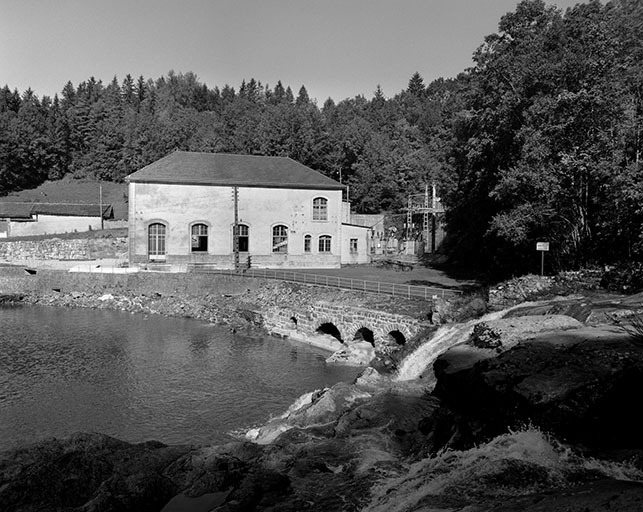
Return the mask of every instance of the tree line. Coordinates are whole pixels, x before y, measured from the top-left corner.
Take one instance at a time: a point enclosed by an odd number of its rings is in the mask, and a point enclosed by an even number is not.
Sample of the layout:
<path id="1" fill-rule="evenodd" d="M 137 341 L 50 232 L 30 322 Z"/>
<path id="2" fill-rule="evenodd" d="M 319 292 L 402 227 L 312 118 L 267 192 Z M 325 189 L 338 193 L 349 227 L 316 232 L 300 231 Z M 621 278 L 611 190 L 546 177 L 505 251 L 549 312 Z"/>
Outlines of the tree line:
<path id="1" fill-rule="evenodd" d="M 643 105 L 643 6 L 637 0 L 589 1 L 564 12 L 539 0 L 524 0 L 500 19 L 498 32 L 487 36 L 475 53 L 473 66 L 454 78 L 434 80 L 426 86 L 419 72 L 410 77 L 407 88 L 388 99 L 378 85 L 370 98 L 359 96 L 336 103 L 329 98 L 321 106 L 310 100 L 305 85 L 294 91 L 280 82 L 270 87 L 253 78 L 234 86 L 207 88 L 194 73 L 171 73 L 158 79 L 115 78 L 107 84 L 92 78 L 75 86 L 69 81 L 58 96 L 39 98 L 31 88 L 21 94 L 5 85 L 0 91 L 0 196 L 67 176 L 117 181 L 174 150 L 180 150 L 288 156 L 348 185 L 354 208 L 361 213 L 402 212 L 409 195 L 423 192 L 425 185 L 435 183 L 447 208 L 445 252 L 454 260 L 496 274 L 510 274 L 533 270 L 536 241 L 550 241 L 550 260 L 557 269 L 643 258 L 643 181 L 640 170 Z"/>

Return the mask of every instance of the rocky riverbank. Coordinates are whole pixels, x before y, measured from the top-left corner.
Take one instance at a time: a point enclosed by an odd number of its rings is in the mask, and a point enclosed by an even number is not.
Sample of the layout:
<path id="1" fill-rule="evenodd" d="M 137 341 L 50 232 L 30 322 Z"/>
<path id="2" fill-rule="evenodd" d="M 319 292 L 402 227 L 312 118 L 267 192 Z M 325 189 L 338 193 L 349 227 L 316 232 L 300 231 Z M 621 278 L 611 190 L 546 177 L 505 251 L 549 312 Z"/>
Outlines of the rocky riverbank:
<path id="1" fill-rule="evenodd" d="M 285 413 L 238 442 L 216 447 L 168 446 L 153 442 L 133 445 L 97 434 L 80 434 L 65 440 L 52 440 L 4 453 L 0 460 L 0 510 L 102 511 L 131 510 L 172 512 L 182 510 L 248 511 L 357 510 L 410 512 L 424 510 L 459 511 L 639 511 L 643 509 L 643 442 L 637 405 L 643 380 L 643 343 L 610 321 L 617 317 L 624 325 L 643 311 L 643 296 L 605 296 L 594 289 L 591 293 L 514 306 L 512 310 L 457 324 L 450 322 L 415 340 L 396 355 L 396 364 L 366 368 L 356 382 L 306 394 Z M 144 296 L 140 303 L 125 294 L 111 297 L 78 296 L 64 299 L 91 307 L 114 306 L 158 313 L 175 306 L 169 297 Z M 305 290 L 286 292 L 276 285 L 271 291 L 261 288 L 229 298 L 230 320 L 236 319 L 241 307 L 279 300 L 301 301 Z M 220 304 L 211 312 L 194 303 L 181 310 L 224 319 Z M 441 355 L 434 362 L 422 348 L 440 338 Z M 420 368 L 411 379 L 397 369 L 413 358 Z"/>

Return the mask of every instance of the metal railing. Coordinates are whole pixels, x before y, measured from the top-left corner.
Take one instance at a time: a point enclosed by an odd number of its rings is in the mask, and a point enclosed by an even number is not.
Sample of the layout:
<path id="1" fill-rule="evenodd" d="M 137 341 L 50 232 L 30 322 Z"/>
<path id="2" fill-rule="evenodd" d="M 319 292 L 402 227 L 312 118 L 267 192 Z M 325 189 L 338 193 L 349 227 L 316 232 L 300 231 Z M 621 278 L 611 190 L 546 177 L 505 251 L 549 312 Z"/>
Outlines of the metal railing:
<path id="1" fill-rule="evenodd" d="M 305 273 L 298 271 L 290 271 L 266 269 L 247 269 L 238 272 L 232 269 L 222 269 L 206 264 L 187 264 L 187 272 L 207 273 L 280 280 L 289 282 L 306 284 L 357 291 L 389 295 L 401 297 L 428 300 L 439 297 L 444 298 L 457 296 L 462 293 L 458 290 L 454 290 L 443 288 L 401 284 L 372 281 L 344 277 Z"/>

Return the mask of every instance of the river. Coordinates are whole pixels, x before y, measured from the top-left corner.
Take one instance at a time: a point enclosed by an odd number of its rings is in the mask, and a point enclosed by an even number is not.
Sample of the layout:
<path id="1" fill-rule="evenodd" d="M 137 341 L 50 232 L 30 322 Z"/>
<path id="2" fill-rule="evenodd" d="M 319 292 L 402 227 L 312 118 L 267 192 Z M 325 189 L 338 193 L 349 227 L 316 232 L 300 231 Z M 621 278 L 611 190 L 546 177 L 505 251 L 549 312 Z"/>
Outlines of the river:
<path id="1" fill-rule="evenodd" d="M 152 439 L 171 444 L 218 444 L 231 440 L 234 433 L 257 425 L 282 412 L 302 393 L 344 381 L 352 381 L 359 372 L 356 368 L 326 365 L 325 360 L 328 354 L 317 349 L 272 337 L 246 335 L 200 321 L 104 310 L 74 309 L 34 306 L 2 306 L 0 310 L 0 451 L 44 438 L 67 436 L 76 432 L 101 432 L 129 442 L 139 442 Z"/>

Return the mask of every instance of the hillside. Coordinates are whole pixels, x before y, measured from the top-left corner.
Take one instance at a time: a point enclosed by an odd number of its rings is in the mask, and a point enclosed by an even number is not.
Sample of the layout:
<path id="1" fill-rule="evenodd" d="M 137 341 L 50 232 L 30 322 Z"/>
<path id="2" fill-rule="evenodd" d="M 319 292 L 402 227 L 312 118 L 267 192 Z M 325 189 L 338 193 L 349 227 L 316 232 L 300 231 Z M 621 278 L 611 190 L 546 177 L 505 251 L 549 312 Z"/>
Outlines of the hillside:
<path id="1" fill-rule="evenodd" d="M 102 202 L 113 206 L 115 220 L 126 220 L 128 213 L 127 199 L 128 195 L 127 183 L 103 182 L 68 178 L 63 178 L 62 180 L 48 181 L 34 189 L 11 193 L 4 197 L 0 197 L 0 201 L 66 203 L 89 203 L 98 204 L 100 199 L 100 189 L 102 186 Z"/>

